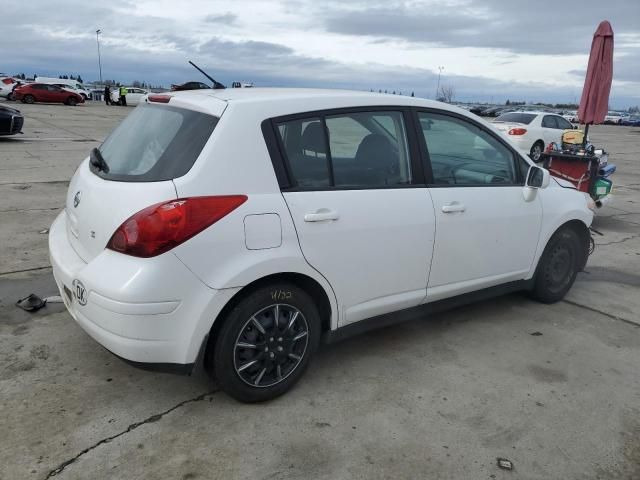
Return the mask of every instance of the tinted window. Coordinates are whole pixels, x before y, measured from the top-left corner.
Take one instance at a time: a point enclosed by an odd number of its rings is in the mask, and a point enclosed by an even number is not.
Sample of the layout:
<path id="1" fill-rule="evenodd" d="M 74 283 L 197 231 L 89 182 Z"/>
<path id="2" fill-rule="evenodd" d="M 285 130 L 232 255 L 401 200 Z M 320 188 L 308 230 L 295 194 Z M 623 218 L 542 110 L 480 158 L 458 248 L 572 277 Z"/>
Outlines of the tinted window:
<path id="1" fill-rule="evenodd" d="M 513 184 L 517 182 L 517 176 L 514 166 L 514 160 L 511 151 L 490 134 L 470 122 L 455 117 L 432 113 L 426 113 L 420 112 L 419 118 L 427 147 L 431 164 L 434 184 L 453 185 Z"/>
<path id="2" fill-rule="evenodd" d="M 279 124 L 278 128 L 285 150 L 290 169 L 298 187 L 327 187 L 331 185 L 331 177 L 329 167 L 324 129 L 322 121 L 318 118 L 301 119 Z"/>
<path id="3" fill-rule="evenodd" d="M 410 183 L 411 179 L 408 149 L 402 112 L 363 112 L 327 117 L 326 122 L 330 144 L 330 149 L 335 185 L 341 187 L 392 186 Z"/>
<path id="4" fill-rule="evenodd" d="M 517 112 L 513 112 L 507 113 L 501 115 L 497 117 L 495 121 L 498 122 L 519 123 L 526 124 L 530 124 L 532 120 L 536 117 L 536 114 L 525 113 Z"/>
<path id="5" fill-rule="evenodd" d="M 145 104 L 137 108 L 112 132 L 99 149 L 109 168 L 108 174 L 91 167 L 95 173 L 107 179 L 123 181 L 157 181 L 168 180 L 179 177 L 187 173 L 194 163 L 211 134 L 217 122 L 217 118 L 206 114 L 189 110 L 166 106 L 149 105 Z"/>
<path id="6" fill-rule="evenodd" d="M 573 127 L 571 123 L 567 120 L 561 117 L 556 117 L 556 120 L 558 128 L 563 130 L 568 129 L 573 129 Z"/>
<path id="7" fill-rule="evenodd" d="M 400 185 L 410 183 L 411 177 L 407 142 L 402 113 L 396 112 L 356 112 L 345 114 L 328 116 L 324 120 L 318 117 L 279 123 L 277 127 L 295 183 L 298 187 L 379 187 Z"/>
<path id="8" fill-rule="evenodd" d="M 551 115 L 545 115 L 543 119 L 541 125 L 542 127 L 547 128 L 557 128 L 557 123 L 556 125 L 555 117 Z"/>

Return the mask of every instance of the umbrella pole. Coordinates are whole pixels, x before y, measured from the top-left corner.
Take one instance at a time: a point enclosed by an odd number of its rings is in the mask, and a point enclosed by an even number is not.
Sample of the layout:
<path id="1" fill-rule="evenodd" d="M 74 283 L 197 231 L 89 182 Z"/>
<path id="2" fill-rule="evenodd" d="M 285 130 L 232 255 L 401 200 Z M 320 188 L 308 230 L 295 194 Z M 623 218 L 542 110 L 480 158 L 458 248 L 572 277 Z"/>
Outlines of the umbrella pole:
<path id="1" fill-rule="evenodd" d="M 583 147 L 586 147 L 588 132 L 589 132 L 589 128 L 590 124 L 588 122 L 585 127 L 585 129 L 583 141 Z"/>

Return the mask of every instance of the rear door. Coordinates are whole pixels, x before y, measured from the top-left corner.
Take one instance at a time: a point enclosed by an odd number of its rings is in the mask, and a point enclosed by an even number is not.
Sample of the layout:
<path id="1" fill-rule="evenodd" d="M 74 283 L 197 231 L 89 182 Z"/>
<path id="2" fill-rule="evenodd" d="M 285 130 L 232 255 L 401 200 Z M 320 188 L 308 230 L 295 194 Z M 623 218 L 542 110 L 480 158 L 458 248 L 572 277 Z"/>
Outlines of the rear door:
<path id="1" fill-rule="evenodd" d="M 426 300 L 431 301 L 523 278 L 529 272 L 536 249 L 542 220 L 542 209 L 539 196 L 528 202 L 523 197 L 524 180 L 529 164 L 498 136 L 480 124 L 460 115 L 436 110 L 426 110 L 417 112 L 426 154 L 429 159 L 428 174 L 436 221 L 436 237 Z"/>
<path id="2" fill-rule="evenodd" d="M 415 136 L 407 126 L 412 118 L 401 109 L 362 110 L 362 109 L 334 111 L 276 120 L 275 125 L 292 184 L 282 192 L 291 213 L 305 259 L 328 280 L 334 290 L 340 309 L 340 326 L 370 317 L 417 305 L 425 298 L 427 277 L 434 242 L 434 214 L 430 196 L 424 185 L 415 147 Z"/>
<path id="3" fill-rule="evenodd" d="M 561 142 L 561 131 L 557 122 L 557 115 L 545 115 L 542 119 L 541 124 L 543 132 L 545 143 L 547 145 L 552 142 L 556 142 L 557 143 Z"/>

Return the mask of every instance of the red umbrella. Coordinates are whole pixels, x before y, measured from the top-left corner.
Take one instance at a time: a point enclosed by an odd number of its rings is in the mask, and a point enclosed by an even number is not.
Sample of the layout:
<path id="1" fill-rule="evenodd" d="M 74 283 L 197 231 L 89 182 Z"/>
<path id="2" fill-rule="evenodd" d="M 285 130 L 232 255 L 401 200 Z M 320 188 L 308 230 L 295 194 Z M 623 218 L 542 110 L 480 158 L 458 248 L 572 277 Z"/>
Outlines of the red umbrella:
<path id="1" fill-rule="evenodd" d="M 608 21 L 602 21 L 594 34 L 584 86 L 578 112 L 580 123 L 586 124 L 585 139 L 590 124 L 598 124 L 603 122 L 608 110 L 608 105 L 613 73 L 613 58 L 614 36 L 612 28 Z"/>

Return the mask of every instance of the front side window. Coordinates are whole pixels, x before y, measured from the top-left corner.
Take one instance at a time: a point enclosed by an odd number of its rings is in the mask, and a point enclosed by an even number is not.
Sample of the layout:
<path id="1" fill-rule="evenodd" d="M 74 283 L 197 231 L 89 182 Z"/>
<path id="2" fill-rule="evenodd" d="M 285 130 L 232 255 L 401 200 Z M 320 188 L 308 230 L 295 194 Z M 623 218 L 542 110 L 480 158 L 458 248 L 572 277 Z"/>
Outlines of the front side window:
<path id="1" fill-rule="evenodd" d="M 306 188 L 335 186 L 341 188 L 374 188 L 398 186 L 411 183 L 411 173 L 407 139 L 402 112 L 381 111 L 383 112 L 356 112 L 290 121 L 277 124 L 278 130 L 294 182 L 296 186 Z"/>
<path id="2" fill-rule="evenodd" d="M 573 127 L 571 123 L 562 117 L 556 117 L 556 120 L 558 128 L 564 130 L 569 129 L 573 129 Z"/>
<path id="3" fill-rule="evenodd" d="M 434 113 L 419 112 L 419 121 L 425 140 L 431 165 L 434 185 L 483 185 L 516 184 L 518 178 L 514 165 L 514 160 L 512 152 L 493 136 L 471 122 L 452 116 Z"/>

